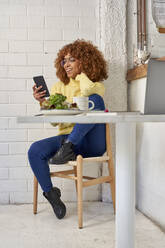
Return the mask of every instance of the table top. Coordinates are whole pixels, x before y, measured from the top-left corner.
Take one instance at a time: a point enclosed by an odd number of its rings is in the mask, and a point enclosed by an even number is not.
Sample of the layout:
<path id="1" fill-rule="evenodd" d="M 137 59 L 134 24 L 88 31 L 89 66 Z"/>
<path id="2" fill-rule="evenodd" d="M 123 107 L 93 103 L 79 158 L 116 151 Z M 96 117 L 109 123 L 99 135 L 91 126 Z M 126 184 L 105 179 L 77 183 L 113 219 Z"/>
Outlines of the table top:
<path id="1" fill-rule="evenodd" d="M 66 122 L 73 123 L 106 123 L 131 122 L 137 122 L 135 123 L 142 122 L 165 122 L 165 115 L 145 115 L 135 112 L 119 112 L 121 113 L 117 112 L 110 113 L 112 112 L 108 112 L 106 113 L 90 113 L 74 115 L 47 115 L 29 116 L 18 116 L 17 118 L 17 122 L 22 123 L 61 123 L 59 122 L 68 123 Z"/>

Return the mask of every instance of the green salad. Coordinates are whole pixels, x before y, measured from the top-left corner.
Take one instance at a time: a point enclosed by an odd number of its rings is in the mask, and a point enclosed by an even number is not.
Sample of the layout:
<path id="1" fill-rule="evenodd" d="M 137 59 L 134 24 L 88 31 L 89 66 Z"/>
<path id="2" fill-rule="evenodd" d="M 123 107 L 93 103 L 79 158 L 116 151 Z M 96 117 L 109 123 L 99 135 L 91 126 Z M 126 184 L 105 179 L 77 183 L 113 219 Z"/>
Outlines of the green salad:
<path id="1" fill-rule="evenodd" d="M 66 96 L 65 96 L 61 94 L 56 93 L 55 95 L 52 95 L 42 103 L 42 109 L 67 109 L 69 108 L 68 103 L 64 100 L 66 100 Z"/>

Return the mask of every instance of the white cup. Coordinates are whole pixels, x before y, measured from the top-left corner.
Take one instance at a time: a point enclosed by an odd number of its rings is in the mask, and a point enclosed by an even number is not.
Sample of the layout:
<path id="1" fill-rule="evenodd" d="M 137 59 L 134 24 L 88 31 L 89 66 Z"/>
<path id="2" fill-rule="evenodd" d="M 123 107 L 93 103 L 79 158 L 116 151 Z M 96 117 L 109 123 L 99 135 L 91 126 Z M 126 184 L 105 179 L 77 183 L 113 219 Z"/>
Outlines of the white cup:
<path id="1" fill-rule="evenodd" d="M 90 98 L 81 96 L 79 97 L 73 97 L 73 103 L 76 103 L 78 108 L 81 110 L 92 110 L 95 106 L 94 102 L 88 99 Z M 89 103 L 93 104 L 92 105 L 89 109 Z"/>

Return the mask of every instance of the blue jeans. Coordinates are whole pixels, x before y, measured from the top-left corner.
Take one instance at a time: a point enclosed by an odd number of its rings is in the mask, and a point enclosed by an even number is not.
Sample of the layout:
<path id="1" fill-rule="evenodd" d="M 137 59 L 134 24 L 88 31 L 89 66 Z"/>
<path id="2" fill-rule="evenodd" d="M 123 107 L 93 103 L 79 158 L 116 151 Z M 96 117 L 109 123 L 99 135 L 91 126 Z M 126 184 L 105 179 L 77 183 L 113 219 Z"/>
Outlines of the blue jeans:
<path id="1" fill-rule="evenodd" d="M 50 172 L 48 162 L 49 159 L 54 156 L 57 151 L 61 146 L 62 140 L 67 139 L 74 144 L 74 151 L 76 155 L 80 154 L 84 157 L 91 157 L 100 156 L 104 153 L 106 149 L 105 130 L 105 124 L 75 124 L 75 125 L 71 133 L 67 135 L 61 135 L 48 138 L 35 142 L 31 146 L 28 152 L 28 156 L 31 167 L 41 187 L 44 192 L 49 192 L 53 186 L 51 180 L 50 176 Z M 104 110 L 105 108 L 104 102 L 101 96 L 97 95 L 98 94 L 94 94 L 88 97 L 95 103 L 95 109 L 100 110 Z"/>

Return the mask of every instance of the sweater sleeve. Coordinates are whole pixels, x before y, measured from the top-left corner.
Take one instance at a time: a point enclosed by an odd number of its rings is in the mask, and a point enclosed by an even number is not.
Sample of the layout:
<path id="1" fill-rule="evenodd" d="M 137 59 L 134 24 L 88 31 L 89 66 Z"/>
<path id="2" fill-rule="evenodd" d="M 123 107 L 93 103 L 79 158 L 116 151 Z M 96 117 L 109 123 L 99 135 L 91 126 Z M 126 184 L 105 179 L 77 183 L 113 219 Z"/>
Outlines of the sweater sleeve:
<path id="1" fill-rule="evenodd" d="M 81 73 L 76 76 L 75 80 L 80 82 L 80 87 L 81 95 L 84 96 L 88 96 L 93 94 L 97 94 L 103 97 L 105 90 L 103 83 L 97 82 L 95 82 L 95 83 L 90 80 L 85 73 Z"/>

